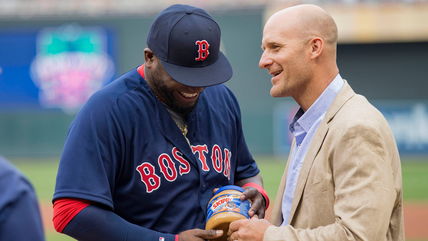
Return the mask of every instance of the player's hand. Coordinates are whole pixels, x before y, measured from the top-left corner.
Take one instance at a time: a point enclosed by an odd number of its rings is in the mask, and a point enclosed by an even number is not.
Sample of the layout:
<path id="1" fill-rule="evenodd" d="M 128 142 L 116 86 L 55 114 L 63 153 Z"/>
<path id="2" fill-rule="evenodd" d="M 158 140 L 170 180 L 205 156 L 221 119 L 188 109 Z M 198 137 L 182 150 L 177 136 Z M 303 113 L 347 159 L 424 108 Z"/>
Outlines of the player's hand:
<path id="1" fill-rule="evenodd" d="M 257 215 L 255 215 L 250 219 L 243 219 L 232 222 L 229 226 L 229 230 L 227 234 L 229 241 L 263 241 L 264 234 L 267 228 L 273 224 L 264 219 L 258 219 Z"/>
<path id="2" fill-rule="evenodd" d="M 242 194 L 240 198 L 242 200 L 247 200 L 247 199 L 251 201 L 251 207 L 248 213 L 249 213 L 250 218 L 256 215 L 260 218 L 264 218 L 266 209 L 266 205 L 265 200 L 258 190 L 252 187 L 244 187 L 245 191 Z"/>
<path id="3" fill-rule="evenodd" d="M 213 239 L 221 237 L 223 234 L 223 230 L 210 230 L 194 229 L 190 229 L 192 230 L 187 230 L 182 232 L 178 234 L 178 240 L 181 241 L 201 241 Z"/>

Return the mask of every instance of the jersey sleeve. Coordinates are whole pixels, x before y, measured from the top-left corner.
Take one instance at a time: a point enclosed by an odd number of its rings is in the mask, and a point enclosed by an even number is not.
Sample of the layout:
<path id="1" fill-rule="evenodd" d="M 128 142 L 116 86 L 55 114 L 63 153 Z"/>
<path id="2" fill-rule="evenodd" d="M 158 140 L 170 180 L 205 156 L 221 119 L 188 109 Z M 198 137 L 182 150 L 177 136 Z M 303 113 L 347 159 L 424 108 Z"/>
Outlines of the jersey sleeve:
<path id="1" fill-rule="evenodd" d="M 115 182 L 115 174 L 119 166 L 118 161 L 122 148 L 122 139 L 120 131 L 119 119 L 118 115 L 115 111 L 116 101 L 108 96 L 96 93 L 80 111 L 71 125 L 66 140 L 64 148 L 59 165 L 57 176 L 55 191 L 53 199 L 64 198 L 77 198 L 92 201 L 113 208 L 112 198 Z"/>

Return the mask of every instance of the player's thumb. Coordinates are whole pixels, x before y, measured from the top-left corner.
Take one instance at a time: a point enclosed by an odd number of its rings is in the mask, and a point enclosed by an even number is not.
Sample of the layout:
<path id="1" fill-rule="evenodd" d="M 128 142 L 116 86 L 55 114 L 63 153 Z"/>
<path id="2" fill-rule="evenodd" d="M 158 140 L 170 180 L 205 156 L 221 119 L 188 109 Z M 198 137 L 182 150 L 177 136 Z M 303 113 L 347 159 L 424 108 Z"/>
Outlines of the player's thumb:
<path id="1" fill-rule="evenodd" d="M 214 239 L 222 236 L 223 234 L 223 230 L 201 230 L 201 232 L 198 236 L 203 239 Z"/>

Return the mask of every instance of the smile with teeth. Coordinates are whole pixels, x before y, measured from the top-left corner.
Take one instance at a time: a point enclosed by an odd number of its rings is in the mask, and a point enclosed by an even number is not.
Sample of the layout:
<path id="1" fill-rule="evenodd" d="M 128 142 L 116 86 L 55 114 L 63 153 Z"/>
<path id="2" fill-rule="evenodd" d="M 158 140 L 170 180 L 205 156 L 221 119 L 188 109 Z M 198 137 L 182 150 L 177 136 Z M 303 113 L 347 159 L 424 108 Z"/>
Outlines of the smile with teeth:
<path id="1" fill-rule="evenodd" d="M 271 75 L 275 77 L 275 76 L 279 75 L 282 71 L 281 69 L 280 71 L 276 71 L 271 73 Z"/>
<path id="2" fill-rule="evenodd" d="M 197 93 L 191 93 L 179 92 L 183 97 L 188 98 L 193 98 L 197 96 L 199 94 Z"/>

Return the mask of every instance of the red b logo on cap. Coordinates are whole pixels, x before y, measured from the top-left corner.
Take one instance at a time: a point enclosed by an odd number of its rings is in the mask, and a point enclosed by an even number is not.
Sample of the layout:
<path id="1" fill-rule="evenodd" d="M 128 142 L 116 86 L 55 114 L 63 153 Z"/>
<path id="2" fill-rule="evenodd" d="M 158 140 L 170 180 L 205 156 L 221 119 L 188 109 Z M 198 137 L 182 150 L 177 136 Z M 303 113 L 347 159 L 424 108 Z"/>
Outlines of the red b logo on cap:
<path id="1" fill-rule="evenodd" d="M 204 61 L 209 55 L 209 50 L 208 50 L 210 45 L 209 44 L 206 40 L 199 40 L 195 42 L 195 45 L 198 45 L 198 57 L 194 59 L 197 61 Z"/>

